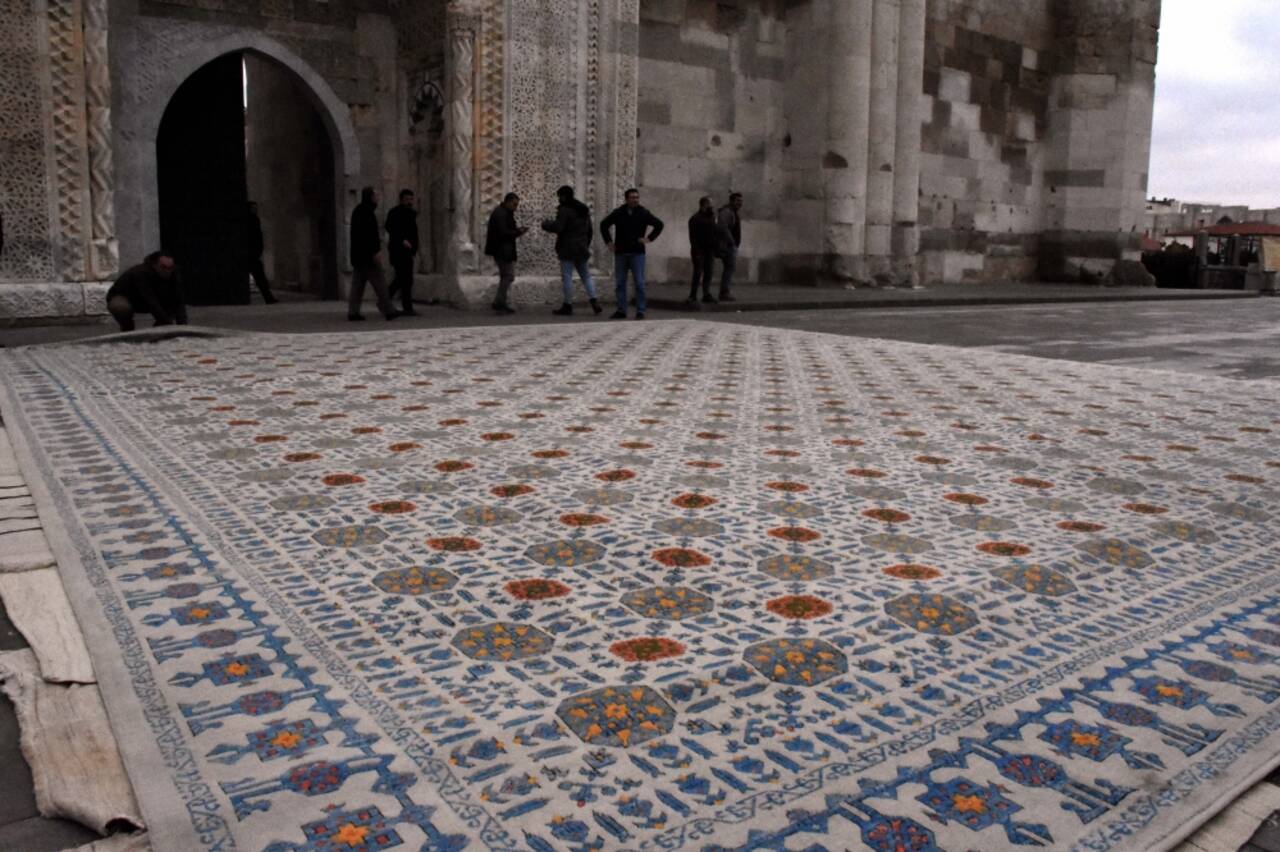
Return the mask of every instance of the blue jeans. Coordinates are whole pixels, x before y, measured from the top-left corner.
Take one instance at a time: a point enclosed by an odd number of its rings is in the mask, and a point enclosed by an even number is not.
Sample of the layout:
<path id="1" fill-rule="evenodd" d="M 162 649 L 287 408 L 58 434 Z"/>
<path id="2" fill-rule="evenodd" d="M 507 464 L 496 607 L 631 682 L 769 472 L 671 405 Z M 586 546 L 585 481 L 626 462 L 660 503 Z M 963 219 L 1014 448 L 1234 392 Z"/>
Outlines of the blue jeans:
<path id="1" fill-rule="evenodd" d="M 627 309 L 627 272 L 631 272 L 635 282 L 636 308 L 638 313 L 646 313 L 646 288 L 645 277 L 646 255 L 642 253 L 636 254 L 615 254 L 615 270 L 616 294 L 618 310 L 625 313 Z"/>
<path id="2" fill-rule="evenodd" d="M 565 304 L 573 304 L 573 274 L 576 270 L 583 283 L 589 299 L 594 300 L 598 297 L 590 269 L 588 260 L 569 260 L 561 259 L 560 264 L 563 294 L 563 300 Z"/>

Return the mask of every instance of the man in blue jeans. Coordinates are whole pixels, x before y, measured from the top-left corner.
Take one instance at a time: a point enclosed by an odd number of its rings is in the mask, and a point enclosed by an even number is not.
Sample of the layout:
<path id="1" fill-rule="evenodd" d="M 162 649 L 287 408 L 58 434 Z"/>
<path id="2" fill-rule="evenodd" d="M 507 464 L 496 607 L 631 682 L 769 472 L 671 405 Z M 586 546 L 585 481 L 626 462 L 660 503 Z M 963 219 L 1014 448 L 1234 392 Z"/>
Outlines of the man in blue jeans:
<path id="1" fill-rule="evenodd" d="M 556 235 L 555 250 L 561 266 L 563 297 L 562 306 L 551 313 L 560 316 L 571 316 L 573 312 L 573 274 L 576 269 L 582 281 L 592 309 L 596 315 L 602 312 L 590 271 L 591 245 L 594 230 L 591 220 L 589 208 L 576 198 L 572 186 L 561 186 L 557 192 L 558 202 L 556 217 L 542 222 L 542 229 Z"/>
<path id="2" fill-rule="evenodd" d="M 645 246 L 660 235 L 664 227 L 664 223 L 640 205 L 639 191 L 634 188 L 626 190 L 624 205 L 616 209 L 601 222 L 600 228 L 605 243 L 610 246 L 615 255 L 615 269 L 617 308 L 611 319 L 627 319 L 627 273 L 631 273 L 635 283 L 636 305 L 636 319 L 641 320 L 645 318 L 646 303 L 645 288 Z M 616 242 L 611 232 L 616 226 Z"/>

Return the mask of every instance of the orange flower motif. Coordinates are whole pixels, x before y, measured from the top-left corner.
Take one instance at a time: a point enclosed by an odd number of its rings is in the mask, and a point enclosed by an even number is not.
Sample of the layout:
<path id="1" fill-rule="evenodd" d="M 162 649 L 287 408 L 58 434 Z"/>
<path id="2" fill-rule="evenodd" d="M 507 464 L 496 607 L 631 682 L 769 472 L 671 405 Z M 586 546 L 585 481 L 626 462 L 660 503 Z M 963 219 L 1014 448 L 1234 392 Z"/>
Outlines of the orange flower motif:
<path id="1" fill-rule="evenodd" d="M 284 461 L 291 463 L 297 463 L 317 460 L 321 458 L 320 453 L 308 452 L 285 454 Z"/>
<path id="2" fill-rule="evenodd" d="M 926 455 L 916 456 L 914 460 L 918 463 L 932 465 L 945 465 L 950 463 L 950 459 L 942 457 Z"/>
<path id="3" fill-rule="evenodd" d="M 773 449 L 765 451 L 765 455 L 776 457 L 789 458 L 795 458 L 801 456 L 801 452 L 790 450 Z"/>
<path id="4" fill-rule="evenodd" d="M 988 504 L 988 499 L 977 495 L 966 493 L 950 493 L 943 496 L 946 500 L 963 505 L 970 506 L 978 506 Z"/>
<path id="5" fill-rule="evenodd" d="M 400 442 L 394 443 L 389 446 L 389 450 L 394 453 L 401 453 L 410 451 L 422 447 L 419 443 L 413 442 Z"/>
<path id="6" fill-rule="evenodd" d="M 571 593 L 570 587 L 555 580 L 543 579 L 529 579 L 525 580 L 514 580 L 507 583 L 505 587 L 507 592 L 513 597 L 519 600 L 533 601 L 551 599 L 566 596 Z"/>
<path id="7" fill-rule="evenodd" d="M 330 487 L 344 486 L 348 485 L 359 484 L 365 482 L 364 478 L 354 474 L 341 473 L 326 475 L 322 480 L 323 484 Z"/>
<path id="8" fill-rule="evenodd" d="M 478 550 L 482 547 L 482 543 L 472 537 L 448 536 L 428 539 L 426 543 L 433 550 L 444 552 L 468 552 Z"/>
<path id="9" fill-rule="evenodd" d="M 1031 548 L 1025 545 L 1007 542 L 986 542 L 976 546 L 979 551 L 990 555 L 1010 557 L 1018 557 L 1026 555 L 1031 552 Z"/>
<path id="10" fill-rule="evenodd" d="M 1137 502 L 1123 504 L 1122 509 L 1139 514 L 1150 515 L 1154 515 L 1163 514 L 1169 512 L 1168 508 L 1153 504 Z"/>
<path id="11" fill-rule="evenodd" d="M 408 501 L 398 500 L 394 500 L 370 504 L 369 509 L 375 513 L 384 514 L 401 514 L 415 511 L 417 507 L 414 503 Z"/>
<path id="12" fill-rule="evenodd" d="M 624 469 L 617 469 L 599 473 L 595 475 L 595 479 L 608 482 L 618 482 L 630 480 L 635 478 L 636 474 L 632 471 Z"/>
<path id="13" fill-rule="evenodd" d="M 907 513 L 892 509 L 886 508 L 866 509 L 862 513 L 865 517 L 886 523 L 893 524 L 905 522 L 911 519 L 911 516 Z"/>
<path id="14" fill-rule="evenodd" d="M 709 461 L 686 461 L 686 466 L 699 469 L 718 469 L 724 466 L 722 463 Z"/>
<path id="15" fill-rule="evenodd" d="M 609 518 L 600 515 L 585 513 L 568 513 L 560 516 L 559 520 L 563 524 L 574 527 L 585 527 L 609 523 Z"/>
<path id="16" fill-rule="evenodd" d="M 530 454 L 533 457 L 539 459 L 556 459 L 568 457 L 570 453 L 569 451 L 556 449 L 558 450 L 547 450 L 535 451 Z"/>
<path id="17" fill-rule="evenodd" d="M 651 555 L 656 561 L 665 566 L 675 568 L 688 568 L 705 567 L 713 563 L 710 557 L 698 551 L 686 548 L 673 547 L 655 550 Z"/>
<path id="18" fill-rule="evenodd" d="M 382 427 L 372 426 L 362 426 L 360 427 L 354 427 L 350 430 L 353 434 L 360 435 L 382 433 Z"/>
<path id="19" fill-rule="evenodd" d="M 868 468 L 851 468 L 845 472 L 852 476 L 862 478 L 871 478 L 875 479 L 882 478 L 889 474 L 879 470 Z"/>
<path id="20" fill-rule="evenodd" d="M 821 534 L 816 531 L 806 528 L 798 527 L 779 527 L 768 530 L 769 536 L 795 543 L 809 543 L 821 539 Z"/>
<path id="21" fill-rule="evenodd" d="M 695 437 L 705 440 L 719 440 L 725 438 L 726 436 L 720 433 L 705 431 L 696 433 Z"/>
<path id="22" fill-rule="evenodd" d="M 809 620 L 819 618 L 830 614 L 834 608 L 831 603 L 816 597 L 804 595 L 792 595 L 774 599 L 767 602 L 766 607 L 769 611 L 784 618 L 798 620 Z"/>
<path id="23" fill-rule="evenodd" d="M 930 566 L 919 564 L 905 563 L 890 566 L 882 570 L 884 574 L 899 579 L 917 581 L 925 581 L 935 579 L 942 576 L 942 572 Z"/>
<path id="24" fill-rule="evenodd" d="M 1255 476 L 1240 474 L 1227 474 L 1224 478 L 1230 481 L 1248 484 L 1262 484 L 1266 482 L 1264 478 Z"/>
<path id="25" fill-rule="evenodd" d="M 490 432 L 481 434 L 481 439 L 487 441 L 494 442 L 511 440 L 516 436 L 512 433 L 508 432 Z"/>
<path id="26" fill-rule="evenodd" d="M 765 483 L 765 487 L 773 490 L 790 493 L 796 493 L 808 491 L 810 487 L 802 483 L 787 481 L 773 481 Z"/>
<path id="27" fill-rule="evenodd" d="M 837 446 L 852 447 L 860 447 L 865 445 L 865 441 L 859 439 L 839 438 L 832 441 L 833 445 Z"/>
<path id="28" fill-rule="evenodd" d="M 434 467 L 438 472 L 449 473 L 458 472 L 470 469 L 475 466 L 470 463 L 458 460 L 446 460 L 437 463 Z"/>
<path id="29" fill-rule="evenodd" d="M 287 436 L 272 434 L 274 435 L 259 435 L 254 438 L 254 442 L 261 444 L 283 442 L 288 440 Z"/>
<path id="30" fill-rule="evenodd" d="M 662 637 L 645 637 L 613 643 L 610 648 L 610 652 L 628 662 L 647 662 L 679 656 L 685 653 L 686 647 L 680 642 Z"/>
<path id="31" fill-rule="evenodd" d="M 255 426 L 260 425 L 259 421 L 247 419 L 236 419 L 228 421 L 228 425 L 233 427 L 244 426 Z"/>
<path id="32" fill-rule="evenodd" d="M 466 419 L 454 418 L 439 420 L 438 425 L 442 427 L 451 427 L 464 425 L 468 422 Z"/>
<path id="33" fill-rule="evenodd" d="M 962 795 L 958 794 L 953 796 L 953 807 L 956 812 L 961 813 L 968 813 L 981 814 L 987 812 L 987 806 L 985 801 L 982 797 L 974 795 Z"/>
<path id="34" fill-rule="evenodd" d="M 1062 521 L 1057 524 L 1058 528 L 1070 532 L 1093 533 L 1105 529 L 1105 525 L 1097 523 L 1082 521 Z"/>
<path id="35" fill-rule="evenodd" d="M 1016 477 L 1009 480 L 1011 484 L 1013 484 L 1024 487 L 1042 490 L 1052 489 L 1054 487 L 1053 483 L 1039 479 L 1027 477 Z"/>
<path id="36" fill-rule="evenodd" d="M 531 486 L 523 484 L 512 484 L 495 486 L 490 489 L 490 493 L 497 497 L 510 498 L 520 496 L 534 492 L 535 489 Z"/>
<path id="37" fill-rule="evenodd" d="M 677 497 L 672 500 L 673 505 L 685 509 L 693 510 L 707 508 L 718 503 L 717 499 L 706 495 L 687 493 Z"/>
<path id="38" fill-rule="evenodd" d="M 650 443 L 639 441 L 628 441 L 619 443 L 619 447 L 632 450 L 642 450 L 651 449 L 655 446 Z"/>

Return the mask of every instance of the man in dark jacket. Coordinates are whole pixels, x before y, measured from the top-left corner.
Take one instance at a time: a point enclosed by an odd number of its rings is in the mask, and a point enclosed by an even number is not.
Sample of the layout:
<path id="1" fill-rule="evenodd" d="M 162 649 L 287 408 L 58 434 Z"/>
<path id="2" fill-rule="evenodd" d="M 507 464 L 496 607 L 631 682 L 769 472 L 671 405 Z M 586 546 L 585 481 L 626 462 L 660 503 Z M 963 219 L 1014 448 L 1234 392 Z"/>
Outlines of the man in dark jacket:
<path id="1" fill-rule="evenodd" d="M 721 233 L 720 255 L 723 263 L 723 268 L 719 291 L 719 300 L 729 302 L 736 301 L 731 292 L 739 252 L 742 240 L 740 212 L 743 204 L 743 197 L 741 193 L 735 192 L 729 196 L 729 203 L 720 209 L 717 220 Z"/>
<path id="2" fill-rule="evenodd" d="M 249 200 L 245 225 L 245 249 L 248 257 L 249 273 L 260 292 L 265 303 L 269 305 L 278 301 L 272 293 L 263 262 L 264 240 L 261 222 L 258 213 L 258 204 Z"/>
<path id="3" fill-rule="evenodd" d="M 693 274 L 690 293 L 686 304 L 692 309 L 698 309 L 698 290 L 701 285 L 703 302 L 710 303 L 716 302 L 710 291 L 710 285 L 713 273 L 714 260 L 719 244 L 720 236 L 716 212 L 710 198 L 703 197 L 699 199 L 699 209 L 690 219 L 688 225 Z"/>
<path id="4" fill-rule="evenodd" d="M 159 251 L 147 256 L 143 263 L 128 269 L 115 281 L 106 294 L 107 310 L 116 320 L 123 332 L 135 330 L 135 315 L 141 313 L 152 314 L 156 326 L 175 324 L 186 325 L 188 320 L 174 260 L 167 252 Z"/>
<path id="5" fill-rule="evenodd" d="M 366 282 L 373 287 L 379 309 L 388 321 L 395 319 L 399 315 L 391 305 L 381 264 L 381 237 L 376 216 L 377 196 L 373 187 L 365 187 L 362 191 L 362 199 L 353 212 L 351 219 L 350 236 L 350 258 L 353 269 L 348 304 L 348 320 L 353 321 L 364 321 L 361 308 Z"/>
<path id="6" fill-rule="evenodd" d="M 605 243 L 611 247 L 615 254 L 615 277 L 617 301 L 617 308 L 611 319 L 623 319 L 627 318 L 627 273 L 631 272 L 635 282 L 636 306 L 636 319 L 644 320 L 646 307 L 645 290 L 645 246 L 660 235 L 664 227 L 663 222 L 640 205 L 638 189 L 631 188 L 624 193 L 625 203 L 607 216 L 601 223 L 600 229 Z M 616 226 L 617 236 L 616 243 L 611 232 Z"/>
<path id="7" fill-rule="evenodd" d="M 394 275 L 388 294 L 393 297 L 399 290 L 401 297 L 403 314 L 411 316 L 417 314 L 413 307 L 412 292 L 414 281 L 414 261 L 419 248 L 419 239 L 414 191 L 404 188 L 399 195 L 399 204 L 388 213 L 385 224 L 385 229 L 388 235 L 388 247 Z"/>
<path id="8" fill-rule="evenodd" d="M 529 230 L 516 224 L 515 214 L 521 200 L 516 193 L 508 193 L 501 204 L 494 209 L 489 217 L 484 252 L 495 260 L 498 267 L 499 277 L 497 292 L 492 306 L 495 311 L 502 314 L 514 313 L 508 302 L 509 291 L 515 277 L 515 265 L 517 258 L 516 241 Z"/>
<path id="9" fill-rule="evenodd" d="M 543 230 L 556 234 L 555 250 L 560 261 L 563 293 L 563 305 L 552 313 L 567 317 L 573 313 L 573 276 L 575 269 L 583 283 L 593 310 L 597 315 L 602 312 L 589 266 L 593 229 L 589 208 L 576 198 L 572 187 L 562 186 L 557 192 L 559 203 L 555 219 L 546 220 L 542 224 Z"/>

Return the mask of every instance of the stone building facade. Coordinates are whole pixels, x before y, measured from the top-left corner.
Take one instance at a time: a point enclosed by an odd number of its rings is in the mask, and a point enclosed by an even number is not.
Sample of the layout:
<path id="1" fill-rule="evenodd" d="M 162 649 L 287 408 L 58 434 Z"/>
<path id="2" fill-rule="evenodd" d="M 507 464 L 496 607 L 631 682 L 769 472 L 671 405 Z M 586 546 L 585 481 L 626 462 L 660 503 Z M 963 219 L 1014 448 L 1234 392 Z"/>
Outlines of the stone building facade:
<path id="1" fill-rule="evenodd" d="M 650 278 L 677 281 L 690 272 L 684 224 L 702 194 L 722 203 L 732 189 L 746 194 L 742 272 L 748 280 L 805 284 L 827 279 L 872 286 L 1022 279 L 1077 280 L 1138 255 L 1150 137 L 1159 0 L 0 0 L 0 207 L 6 239 L 0 257 L 0 320 L 101 313 L 103 288 L 121 269 L 173 238 L 157 161 L 165 116 L 196 114 L 171 108 L 210 63 L 233 54 L 244 57 L 246 164 L 239 179 L 263 206 L 269 266 L 287 287 L 335 297 L 344 287 L 346 224 L 362 186 L 374 186 L 390 204 L 401 186 L 418 192 L 423 242 L 419 273 L 436 294 L 461 304 L 484 304 L 493 281 L 481 249 L 486 215 L 508 189 L 520 192 L 527 225 L 551 214 L 555 187 L 569 182 L 600 217 L 634 184 L 670 229 L 652 248 Z M 552 241 L 534 230 L 521 244 L 527 291 L 555 298 Z M 181 139 L 199 139 L 208 128 L 192 126 Z"/>

